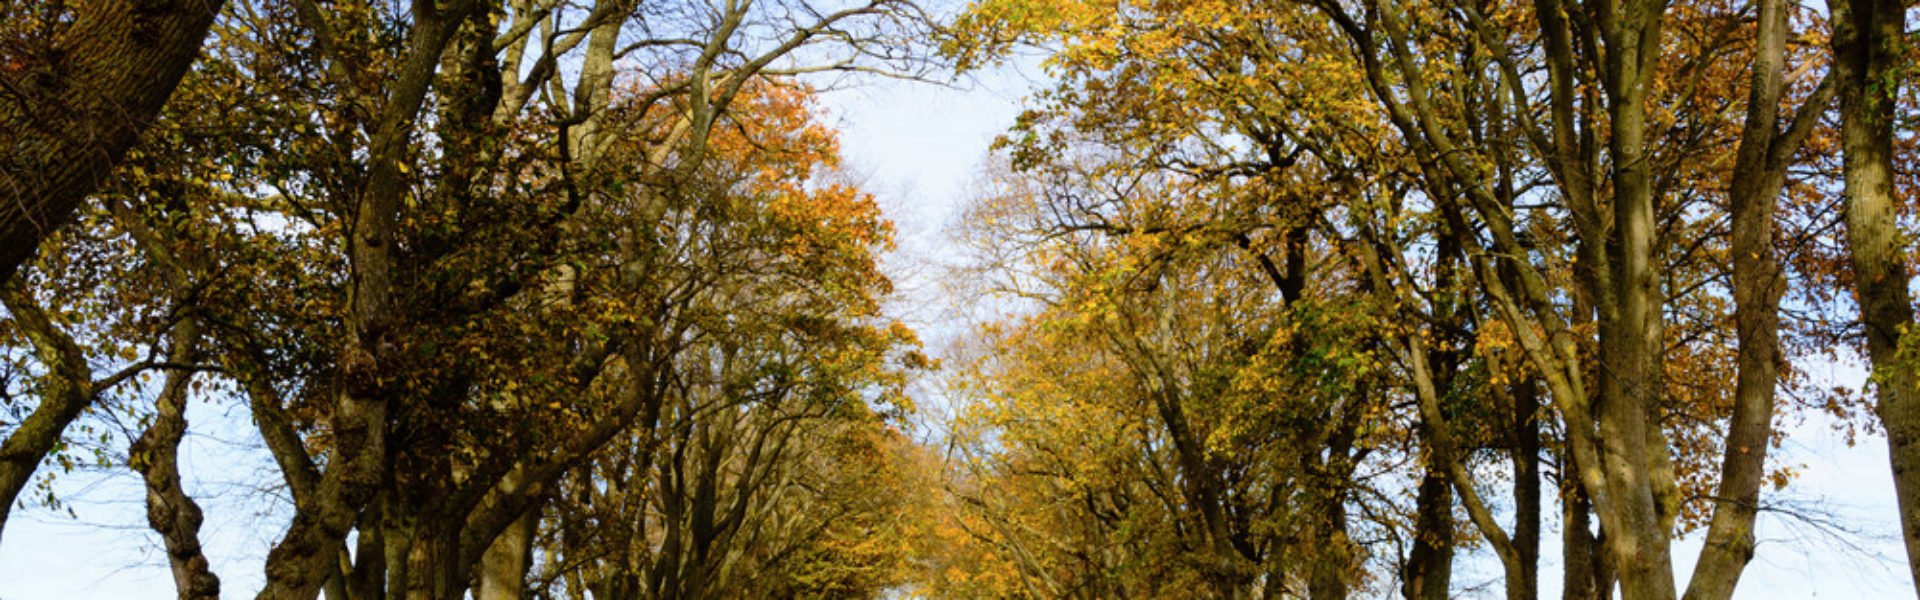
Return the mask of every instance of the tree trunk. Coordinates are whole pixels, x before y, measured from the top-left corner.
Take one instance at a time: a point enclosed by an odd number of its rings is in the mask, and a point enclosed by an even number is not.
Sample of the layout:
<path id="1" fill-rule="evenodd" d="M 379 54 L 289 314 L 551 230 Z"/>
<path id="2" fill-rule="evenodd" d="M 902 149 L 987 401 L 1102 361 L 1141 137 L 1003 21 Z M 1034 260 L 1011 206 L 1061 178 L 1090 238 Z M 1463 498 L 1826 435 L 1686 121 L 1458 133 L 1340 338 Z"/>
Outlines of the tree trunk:
<path id="1" fill-rule="evenodd" d="M 476 593 L 477 600 L 521 600 L 525 586 L 525 576 L 530 565 L 531 548 L 538 520 L 538 507 L 525 511 L 497 538 L 484 554 L 480 568 Z"/>
<path id="2" fill-rule="evenodd" d="M 1591 507 L 1577 480 L 1569 476 L 1567 480 L 1562 482 L 1563 600 L 1601 600 L 1608 587 L 1599 582 L 1605 578 L 1600 567 L 1601 555 L 1598 542 L 1592 532 Z M 1570 467 L 1562 470 L 1571 473 Z"/>
<path id="3" fill-rule="evenodd" d="M 1448 478 L 1443 468 L 1437 465 L 1429 465 L 1422 479 L 1416 500 L 1416 516 L 1413 546 L 1408 556 L 1403 577 L 1402 595 L 1407 600 L 1446 600 L 1449 596 L 1454 541 L 1452 495 Z"/>
<path id="4" fill-rule="evenodd" d="M 1663 471 L 1666 440 L 1657 417 L 1662 393 L 1664 348 L 1661 277 L 1656 270 L 1656 215 L 1646 136 L 1648 123 L 1647 104 L 1660 44 L 1661 3 L 1626 0 L 1621 7 L 1603 5 L 1600 10 L 1613 12 L 1614 26 L 1605 31 L 1606 65 L 1604 76 L 1611 132 L 1613 225 L 1608 239 L 1584 239 L 1583 244 L 1605 244 L 1608 279 L 1594 290 L 1603 301 L 1600 312 L 1599 433 L 1606 496 L 1594 496 L 1607 538 L 1605 547 L 1619 574 L 1624 600 L 1671 600 L 1675 595 L 1667 528 L 1676 498 L 1668 497 L 1671 470 Z"/>
<path id="5" fill-rule="evenodd" d="M 457 532 L 446 530 L 443 525 L 447 520 L 439 518 L 426 518 L 416 528 L 408 556 L 407 581 L 389 581 L 389 591 L 404 585 L 406 600 L 455 600 L 466 596 L 466 583 L 463 571 L 472 567 L 458 561 Z"/>
<path id="6" fill-rule="evenodd" d="M 1331 495 L 1325 507 L 1324 520 L 1317 526 L 1318 532 L 1317 539 L 1323 546 L 1322 552 L 1310 568 L 1308 597 L 1312 600 L 1345 600 L 1349 593 L 1345 571 L 1352 558 L 1346 540 L 1346 510 L 1339 493 Z M 1233 590 L 1235 598 L 1247 597 L 1245 586 L 1237 583 Z"/>
<path id="7" fill-rule="evenodd" d="M 377 494 L 367 511 L 363 512 L 361 521 L 357 528 L 355 560 L 347 582 L 348 597 L 354 600 L 384 600 L 387 587 L 385 580 L 387 576 L 387 533 L 393 524 L 388 515 L 391 494 L 383 491 Z"/>
<path id="8" fill-rule="evenodd" d="M 1242 589 L 1240 557 L 1232 547 L 1229 526 L 1220 498 L 1218 483 L 1202 440 L 1191 428 L 1178 395 L 1169 389 L 1155 395 L 1158 410 L 1174 447 L 1183 484 L 1182 491 L 1190 506 L 1195 507 L 1204 529 L 1203 535 L 1214 561 L 1209 567 L 1209 578 L 1222 598 L 1240 598 Z M 1318 586 L 1320 582 L 1317 570 L 1311 586 Z"/>
<path id="9" fill-rule="evenodd" d="M 19 493 L 31 480 L 39 465 L 60 441 L 66 427 L 81 414 L 94 400 L 92 376 L 83 352 L 67 333 L 59 329 L 31 296 L 16 283 L 0 283 L 0 295 L 15 325 L 30 341 L 37 359 L 47 368 L 46 383 L 39 395 L 39 404 L 0 444 L 0 532 L 4 531 L 6 519 Z"/>
<path id="10" fill-rule="evenodd" d="M 1872 381 L 1877 397 L 1877 411 L 1888 433 L 1890 457 L 1911 572 L 1920 586 L 1920 374 L 1900 354 L 1901 338 L 1914 324 L 1906 250 L 1895 215 L 1893 147 L 1894 90 L 1899 88 L 1903 62 L 1904 5 L 1896 0 L 1828 0 L 1832 28 L 1833 64 L 1842 122 L 1845 218 L 1854 282 L 1873 371 Z"/>
<path id="11" fill-rule="evenodd" d="M 1536 383 L 1531 378 L 1520 380 L 1512 390 L 1513 410 L 1511 460 L 1513 464 L 1514 486 L 1513 494 L 1516 517 L 1512 542 L 1520 568 L 1517 580 L 1508 582 L 1507 596 L 1509 600 L 1534 600 L 1538 598 L 1538 575 L 1541 508 L 1540 448 L 1538 415 L 1539 401 Z"/>
<path id="12" fill-rule="evenodd" d="M 149 524 L 163 539 L 179 599 L 217 599 L 220 595 L 220 580 L 211 570 L 197 534 L 204 518 L 201 509 L 184 491 L 178 466 L 178 449 L 187 427 L 186 413 L 193 371 L 172 370 L 167 373 L 158 399 L 152 425 L 131 445 L 129 455 L 134 468 L 142 474 L 147 490 L 147 514 Z M 190 318 L 181 322 L 173 333 L 168 360 L 176 364 L 191 364 L 198 359 L 199 326 Z"/>
<path id="13" fill-rule="evenodd" d="M 72 25 L 42 45 L 10 46 L 0 57 L 0 64 L 25 68 L 0 67 L 0 126 L 0 282 L 9 281 L 19 266 L 32 256 L 43 238 L 72 220 L 76 207 L 110 172 L 153 120 L 194 60 L 212 22 L 225 0 L 105 0 L 73 3 Z"/>
<path id="14" fill-rule="evenodd" d="M 1732 227 L 1732 280 L 1738 348 L 1734 408 L 1725 445 L 1720 484 L 1707 536 L 1686 591 L 1686 600 L 1729 600 L 1756 547 L 1754 528 L 1770 439 L 1779 366 L 1779 304 L 1785 285 L 1774 247 L 1774 223 L 1777 201 L 1784 186 L 1788 161 L 1831 98 L 1831 79 L 1824 82 L 1800 108 L 1786 131 L 1780 131 L 1778 109 L 1783 87 L 1787 12 L 1784 0 L 1760 0 L 1747 113 L 1729 192 Z"/>
<path id="15" fill-rule="evenodd" d="M 1356 461 L 1353 457 L 1354 423 L 1342 422 L 1328 441 L 1324 461 L 1319 465 L 1318 482 L 1325 492 L 1320 495 L 1324 504 L 1317 512 L 1323 516 L 1316 525 L 1316 541 L 1322 548 L 1311 569 L 1308 596 L 1313 600 L 1345 600 L 1350 594 L 1348 576 L 1355 554 L 1348 532 L 1349 524 L 1345 501 Z M 1233 592 L 1240 598 L 1251 597 L 1248 586 L 1250 577 L 1242 576 Z M 1247 555 L 1235 554 L 1236 559 L 1244 563 Z M 1367 392 L 1358 392 L 1354 396 L 1365 397 Z"/>

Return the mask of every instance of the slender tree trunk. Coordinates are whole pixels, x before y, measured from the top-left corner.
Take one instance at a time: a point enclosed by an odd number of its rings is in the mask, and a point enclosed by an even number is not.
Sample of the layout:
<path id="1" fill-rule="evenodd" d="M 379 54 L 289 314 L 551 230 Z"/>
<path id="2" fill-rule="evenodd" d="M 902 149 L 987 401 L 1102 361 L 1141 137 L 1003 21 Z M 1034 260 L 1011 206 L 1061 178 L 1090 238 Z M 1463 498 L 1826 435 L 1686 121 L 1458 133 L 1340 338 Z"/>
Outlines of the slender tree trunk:
<path id="1" fill-rule="evenodd" d="M 1408 555 L 1403 578 L 1402 595 L 1407 600 L 1446 600 L 1449 596 L 1454 542 L 1453 535 L 1453 498 L 1447 474 L 1440 465 L 1429 465 L 1418 489 L 1416 500 L 1416 515 L 1413 545 Z"/>
<path id="2" fill-rule="evenodd" d="M 1562 484 L 1563 600 L 1601 600 L 1603 592 L 1608 591 L 1599 581 L 1603 578 L 1599 567 L 1601 552 L 1592 530 L 1591 507 L 1576 478 L 1569 476 Z"/>
<path id="3" fill-rule="evenodd" d="M 31 480 L 39 465 L 59 442 L 67 426 L 81 415 L 94 399 L 92 375 L 83 352 L 68 334 L 60 329 L 26 290 L 16 283 L 0 283 L 0 296 L 12 318 L 13 325 L 29 339 L 37 359 L 47 368 L 46 382 L 33 412 L 19 422 L 0 445 L 0 531 L 4 531 L 6 519 L 19 493 Z"/>
<path id="4" fill-rule="evenodd" d="M 1518 580 L 1508 582 L 1507 597 L 1511 600 L 1535 600 L 1538 596 L 1538 570 L 1540 545 L 1541 495 L 1539 424 L 1537 418 L 1539 403 L 1536 384 L 1531 378 L 1520 380 L 1512 389 L 1513 411 L 1511 460 L 1513 464 L 1514 488 L 1513 493 L 1516 519 L 1512 541 L 1520 568 Z"/>
<path id="5" fill-rule="evenodd" d="M 206 32 L 225 0 L 107 0 L 72 3 L 71 25 L 39 45 L 7 46 L 0 53 L 0 64 L 25 65 L 19 70 L 0 68 L 0 134 L 0 283 L 10 280 L 20 264 L 31 258 L 43 238 L 72 220 L 76 207 L 111 171 L 156 116 L 198 54 Z"/>
<path id="6" fill-rule="evenodd" d="M 1845 217 L 1855 287 L 1873 370 L 1872 383 L 1877 396 L 1877 411 L 1888 433 L 1890 459 L 1911 571 L 1920 587 L 1920 377 L 1911 358 L 1901 357 L 1901 341 L 1914 324 L 1906 248 L 1896 219 L 1893 156 L 1895 95 L 1904 63 L 1904 8 L 1899 0 L 1828 0 L 1832 28 L 1833 64 L 1842 122 Z"/>
<path id="7" fill-rule="evenodd" d="M 1784 186 L 1788 162 L 1830 100 L 1833 79 L 1826 80 L 1802 105 L 1785 131 L 1780 130 L 1778 108 L 1782 94 L 1788 24 L 1785 0 L 1760 0 L 1747 113 L 1730 188 L 1732 274 L 1738 354 L 1734 409 L 1726 440 L 1719 487 L 1707 536 L 1686 592 L 1686 600 L 1728 600 L 1755 551 L 1754 527 L 1772 428 L 1780 356 L 1778 311 L 1785 284 L 1774 247 L 1774 221 L 1778 198 Z"/>
<path id="8" fill-rule="evenodd" d="M 1594 587 L 1597 600 L 1606 600 L 1613 597 L 1616 586 L 1620 584 L 1619 570 L 1615 566 L 1609 553 L 1603 551 L 1608 541 L 1608 533 L 1603 526 L 1594 538 L 1597 551 L 1592 554 L 1592 572 L 1594 576 Z"/>
<path id="9" fill-rule="evenodd" d="M 176 369 L 168 371 L 159 396 L 151 425 L 132 445 L 128 454 L 135 469 L 141 473 L 146 483 L 148 524 L 163 538 L 179 599 L 219 599 L 221 582 L 211 570 L 197 534 L 204 518 L 201 509 L 184 491 L 178 466 L 179 447 L 187 427 L 186 411 L 190 398 L 189 390 L 193 371 Z M 191 364 L 198 359 L 199 329 L 196 320 L 189 318 L 178 324 L 172 334 L 168 360 L 176 364 Z"/>
<path id="10" fill-rule="evenodd" d="M 1582 240 L 1587 244 L 1606 243 L 1608 278 L 1595 294 L 1603 299 L 1600 314 L 1600 389 L 1602 406 L 1597 412 L 1606 497 L 1596 505 L 1609 541 L 1605 546 L 1620 575 L 1624 600 L 1671 600 L 1675 595 L 1667 528 L 1674 501 L 1662 487 L 1671 482 L 1670 471 L 1662 472 L 1666 440 L 1656 416 L 1663 390 L 1663 337 L 1661 276 L 1656 270 L 1656 218 L 1647 143 L 1647 101 L 1657 63 L 1663 4 L 1657 1 L 1624 0 L 1619 7 L 1609 3 L 1601 7 L 1615 23 L 1605 31 L 1606 61 L 1605 78 L 1611 133 L 1613 230 L 1607 240 Z"/>

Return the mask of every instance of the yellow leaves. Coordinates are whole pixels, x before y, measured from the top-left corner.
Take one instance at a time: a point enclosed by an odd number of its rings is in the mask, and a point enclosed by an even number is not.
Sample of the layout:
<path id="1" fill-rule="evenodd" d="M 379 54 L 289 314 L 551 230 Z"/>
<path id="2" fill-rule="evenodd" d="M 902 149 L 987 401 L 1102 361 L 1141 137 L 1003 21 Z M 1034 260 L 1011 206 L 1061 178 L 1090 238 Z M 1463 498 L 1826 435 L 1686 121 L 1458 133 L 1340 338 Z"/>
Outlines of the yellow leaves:
<path id="1" fill-rule="evenodd" d="M 1076 29 L 1098 11 L 1095 6 L 1098 2 L 1034 0 L 976 0 L 948 28 L 948 36 L 941 40 L 941 53 L 956 61 L 959 70 L 964 71 L 999 62 L 1010 47 L 1021 42 L 1046 38 Z"/>

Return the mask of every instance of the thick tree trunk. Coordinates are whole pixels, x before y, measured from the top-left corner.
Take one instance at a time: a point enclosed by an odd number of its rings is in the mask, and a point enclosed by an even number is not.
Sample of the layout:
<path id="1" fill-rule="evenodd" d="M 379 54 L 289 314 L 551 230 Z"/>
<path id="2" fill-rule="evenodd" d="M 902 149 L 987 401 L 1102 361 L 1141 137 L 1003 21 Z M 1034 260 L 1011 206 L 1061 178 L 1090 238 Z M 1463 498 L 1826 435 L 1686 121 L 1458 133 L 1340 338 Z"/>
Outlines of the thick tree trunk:
<path id="1" fill-rule="evenodd" d="M 153 120 L 196 57 L 208 29 L 225 0 L 106 0 L 75 3 L 71 26 L 36 47 L 6 46 L 0 53 L 0 63 L 24 68 L 0 68 L 0 117 L 0 283 L 10 280 L 17 268 L 32 256 L 43 238 L 72 219 L 77 205 L 98 186 Z"/>
<path id="2" fill-rule="evenodd" d="M 477 600 L 521 600 L 525 586 L 525 576 L 530 565 L 531 550 L 538 519 L 538 507 L 522 513 L 490 546 L 483 556 L 479 571 L 476 595 Z"/>
<path id="3" fill-rule="evenodd" d="M 1845 216 L 1854 282 L 1873 370 L 1872 382 L 1877 396 L 1877 411 L 1886 429 L 1902 528 L 1916 585 L 1920 585 L 1920 376 L 1911 360 L 1900 357 L 1901 338 L 1914 325 L 1907 252 L 1896 218 L 1893 157 L 1895 90 L 1899 89 L 1904 53 L 1904 9 L 1899 0 L 1828 0 L 1832 23 L 1833 73 L 1837 81 L 1842 128 Z"/>
<path id="4" fill-rule="evenodd" d="M 415 529 L 416 536 L 412 541 L 408 556 L 407 581 L 389 581 L 389 590 L 404 585 L 406 600 L 456 600 L 466 595 L 466 578 L 463 570 L 471 568 L 458 560 L 457 533 L 444 530 L 437 524 L 424 524 Z M 445 522 L 441 519 L 423 519 L 423 521 Z"/>
<path id="5" fill-rule="evenodd" d="M 346 583 L 348 597 L 352 600 L 384 600 L 387 587 L 385 580 L 387 574 L 387 533 L 393 523 L 388 517 L 391 493 L 381 492 L 363 513 L 357 532 L 355 559 Z"/>
<path id="6" fill-rule="evenodd" d="M 385 591 L 382 597 L 388 600 L 403 600 L 406 596 L 407 582 L 411 580 L 411 557 L 415 543 L 415 534 L 420 528 L 418 515 L 401 510 L 401 504 L 394 500 L 383 507 L 385 545 L 383 551 L 383 560 L 387 567 L 384 582 Z"/>

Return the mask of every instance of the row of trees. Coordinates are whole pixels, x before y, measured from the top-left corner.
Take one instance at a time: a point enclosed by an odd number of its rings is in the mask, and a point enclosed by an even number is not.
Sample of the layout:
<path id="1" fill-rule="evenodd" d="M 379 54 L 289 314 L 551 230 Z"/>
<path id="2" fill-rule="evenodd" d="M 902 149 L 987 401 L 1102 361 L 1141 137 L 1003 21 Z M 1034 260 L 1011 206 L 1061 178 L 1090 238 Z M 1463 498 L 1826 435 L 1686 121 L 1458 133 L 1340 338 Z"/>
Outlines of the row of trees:
<path id="1" fill-rule="evenodd" d="M 108 1 L 9 6 L 0 14 L 5 226 L 6 370 L 0 504 L 11 508 L 42 464 L 72 465 L 81 449 L 73 428 L 96 410 L 139 425 L 124 462 L 144 479 L 146 509 L 182 598 L 220 598 L 222 588 L 198 537 L 205 514 L 184 485 L 179 451 L 190 413 L 209 403 L 245 407 L 292 503 L 291 522 L 266 555 L 264 598 L 402 598 L 870 596 L 900 583 L 908 555 L 894 546 L 923 525 L 907 503 L 932 467 L 903 434 L 907 375 L 928 366 L 913 332 L 880 314 L 891 284 L 876 266 L 894 233 L 871 197 L 840 172 L 835 133 L 820 124 L 806 75 L 874 71 L 913 77 L 927 64 L 914 43 L 928 20 L 907 1 L 789 2 L 332 1 Z"/>
<path id="2" fill-rule="evenodd" d="M 969 537 L 948 560 L 1008 577 L 946 577 L 937 588 L 964 596 L 1327 598 L 1392 587 L 1407 598 L 1449 598 L 1456 548 L 1478 542 L 1499 558 L 1506 598 L 1537 598 L 1543 511 L 1559 507 L 1565 598 L 1728 599 L 1753 553 L 1762 487 L 1787 483 L 1791 471 L 1768 463 L 1777 414 L 1806 409 L 1850 413 L 1846 395 L 1818 390 L 1800 367 L 1865 350 L 1878 424 L 1888 433 L 1908 556 L 1920 560 L 1913 393 L 1910 208 L 1895 123 L 1912 111 L 1901 70 L 1908 60 L 1902 3 L 1666 2 L 1661 0 L 1148 2 L 981 0 L 957 21 L 948 49 L 966 66 L 991 63 L 1025 45 L 1043 48 L 1056 81 L 1000 142 L 1006 161 L 990 174 L 962 237 L 979 248 L 976 284 L 1027 306 L 986 326 L 963 354 L 956 391 L 971 401 L 955 425 L 956 493 Z M 1706 538 L 1685 589 L 1677 587 L 1670 547 L 1686 531 Z"/>
<path id="3" fill-rule="evenodd" d="M 1360 591 L 1449 598 L 1459 548 L 1480 544 L 1498 558 L 1507 598 L 1538 597 L 1544 512 L 1557 509 L 1566 598 L 1728 599 L 1753 555 L 1761 491 L 1792 476 L 1769 459 L 1780 413 L 1855 408 L 1801 371 L 1857 348 L 1873 368 L 1874 425 L 1888 433 L 1909 557 L 1920 557 L 1920 384 L 1911 361 L 1911 203 L 1904 203 L 1905 6 L 1886 0 L 1831 0 L 1824 10 L 1781 1 L 980 0 L 943 25 L 903 0 L 710 2 L 108 0 L 5 7 L 0 23 L 0 294 L 6 307 L 0 498 L 11 509 L 45 465 L 73 465 L 89 410 L 139 425 L 123 445 L 182 598 L 220 597 L 179 456 L 191 409 L 206 402 L 243 406 L 276 466 L 293 514 L 266 558 L 263 599 L 868 597 L 911 590 L 937 597 L 1346 597 Z M 876 265 L 894 233 L 872 199 L 840 171 L 833 132 L 817 122 L 810 73 L 923 74 L 929 38 L 965 70 L 1037 44 L 1055 78 L 1005 138 L 958 235 L 978 251 L 971 282 L 1020 301 L 958 348 L 948 373 L 958 414 L 941 449 L 910 441 L 908 381 L 934 365 L 881 309 L 892 286 Z M 1684 590 L 1673 575 L 1672 542 L 1692 530 L 1707 540 Z"/>

